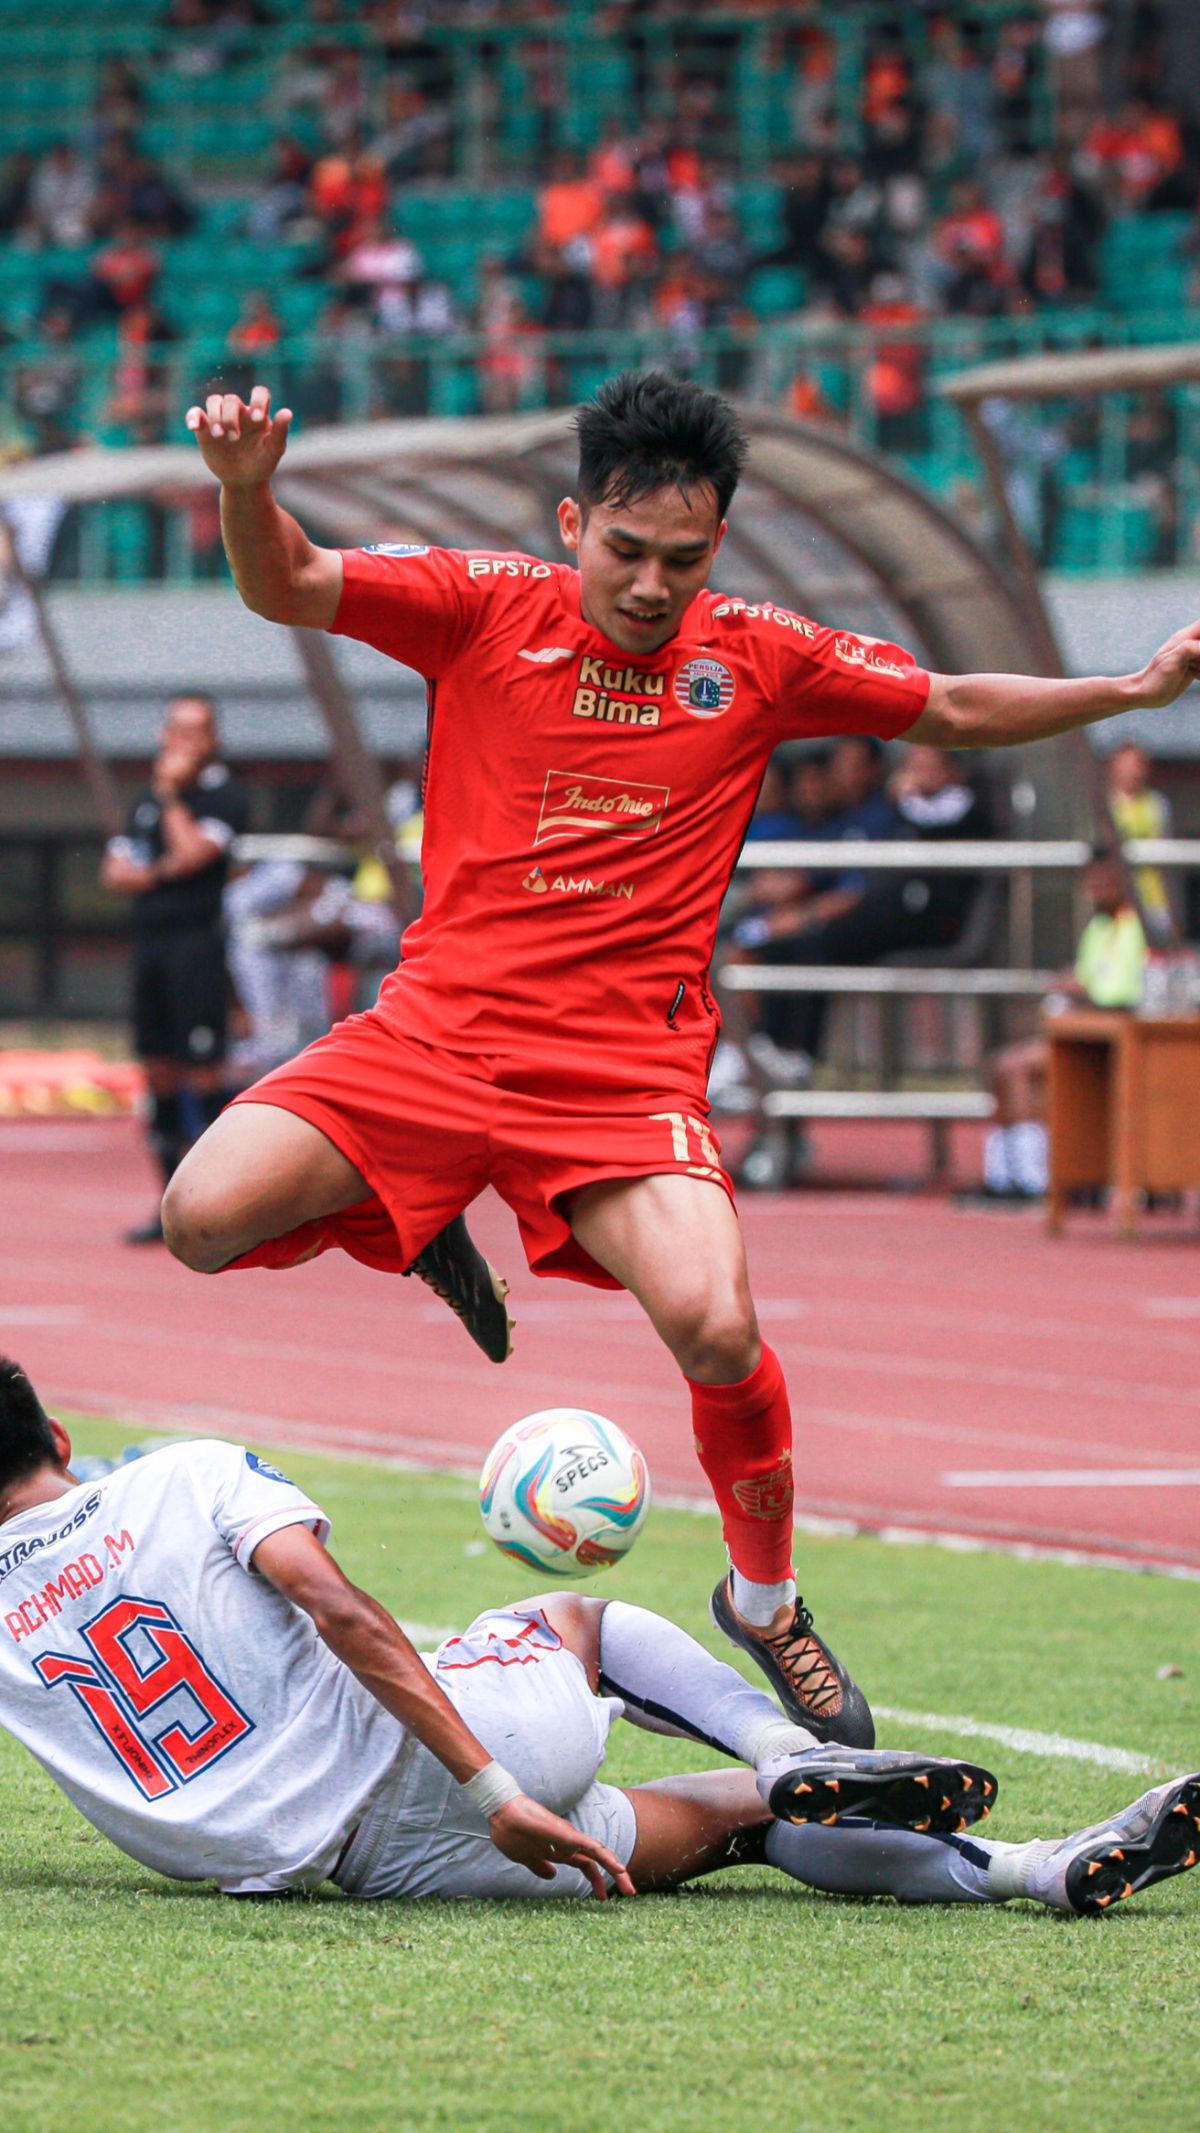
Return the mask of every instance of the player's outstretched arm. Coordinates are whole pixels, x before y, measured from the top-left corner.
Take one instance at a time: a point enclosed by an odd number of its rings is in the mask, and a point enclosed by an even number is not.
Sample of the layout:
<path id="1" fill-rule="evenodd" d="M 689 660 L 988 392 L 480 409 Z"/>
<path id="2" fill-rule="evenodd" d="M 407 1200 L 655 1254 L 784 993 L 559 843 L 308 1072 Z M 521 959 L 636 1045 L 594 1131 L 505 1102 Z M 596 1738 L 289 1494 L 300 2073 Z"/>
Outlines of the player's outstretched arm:
<path id="1" fill-rule="evenodd" d="M 483 1779 L 481 1804 L 497 1849 L 541 1878 L 550 1879 L 558 1865 L 576 1866 L 587 1876 L 597 1897 L 606 1896 L 605 1873 L 623 1895 L 635 1893 L 628 1872 L 607 1848 L 520 1792 L 466 1725 L 392 1617 L 372 1597 L 350 1583 L 324 1547 L 306 1527 L 295 1524 L 265 1538 L 254 1552 L 253 1567 L 310 1617 L 324 1642 L 390 1713 L 415 1734 L 464 1787 Z"/>
<path id="2" fill-rule="evenodd" d="M 339 551 L 317 547 L 276 500 L 269 485 L 285 451 L 292 415 L 286 407 L 272 415 L 268 388 L 255 385 L 246 403 L 237 394 L 211 394 L 203 407 L 193 405 L 185 418 L 206 464 L 221 482 L 221 518 L 223 538 L 235 582 L 246 605 L 267 619 L 292 625 L 328 628 L 336 617 L 342 589 L 342 560 Z"/>
<path id="3" fill-rule="evenodd" d="M 1197 621 L 1173 635 L 1140 672 L 1117 678 L 1054 679 L 1000 674 L 932 675 L 927 707 L 905 736 L 907 740 L 952 748 L 985 748 L 1017 745 L 1055 736 L 1127 711 L 1165 708 L 1176 701 L 1200 674 L 1200 625 Z"/>

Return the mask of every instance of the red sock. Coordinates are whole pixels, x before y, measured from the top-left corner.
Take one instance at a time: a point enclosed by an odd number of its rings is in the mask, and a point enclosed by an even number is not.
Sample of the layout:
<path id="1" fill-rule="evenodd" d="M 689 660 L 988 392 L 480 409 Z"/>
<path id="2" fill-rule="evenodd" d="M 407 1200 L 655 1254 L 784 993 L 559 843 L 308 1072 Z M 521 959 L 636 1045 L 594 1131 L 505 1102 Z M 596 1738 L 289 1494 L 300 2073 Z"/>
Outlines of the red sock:
<path id="1" fill-rule="evenodd" d="M 792 1429 L 786 1386 L 777 1356 L 764 1345 L 759 1365 L 748 1378 L 737 1384 L 704 1385 L 690 1381 L 696 1450 L 721 1512 L 725 1540 L 734 1568 L 754 1583 L 777 1583 L 794 1575 L 791 1558 L 793 1491 L 791 1455 Z"/>

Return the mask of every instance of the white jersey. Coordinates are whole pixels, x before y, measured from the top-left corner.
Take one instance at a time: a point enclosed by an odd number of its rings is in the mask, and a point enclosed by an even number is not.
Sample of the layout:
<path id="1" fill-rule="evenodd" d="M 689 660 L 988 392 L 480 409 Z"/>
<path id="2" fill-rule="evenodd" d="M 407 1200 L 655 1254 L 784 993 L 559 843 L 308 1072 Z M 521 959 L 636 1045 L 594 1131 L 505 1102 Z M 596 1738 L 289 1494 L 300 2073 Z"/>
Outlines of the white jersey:
<path id="1" fill-rule="evenodd" d="M 329 1524 L 318 1506 L 274 1468 L 240 1446 L 205 1440 L 164 1448 L 0 1525 L 0 1723 L 32 1752 L 85 1816 L 121 1849 L 160 1873 L 184 1879 L 215 1878 L 228 1893 L 316 1884 L 329 1873 L 348 1834 L 392 1765 L 406 1732 L 321 1641 L 310 1619 L 251 1569 L 254 1550 L 270 1534 L 298 1522 L 325 1539 Z"/>

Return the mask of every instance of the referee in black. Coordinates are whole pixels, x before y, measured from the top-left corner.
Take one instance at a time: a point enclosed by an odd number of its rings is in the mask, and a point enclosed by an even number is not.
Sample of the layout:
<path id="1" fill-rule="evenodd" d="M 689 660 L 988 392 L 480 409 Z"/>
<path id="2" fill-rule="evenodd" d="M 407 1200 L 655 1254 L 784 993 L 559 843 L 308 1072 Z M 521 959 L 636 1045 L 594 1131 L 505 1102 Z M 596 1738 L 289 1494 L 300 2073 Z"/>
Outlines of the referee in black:
<path id="1" fill-rule="evenodd" d="M 233 841 L 247 827 L 248 797 L 220 758 L 216 708 L 207 694 L 191 692 L 173 697 L 166 708 L 151 785 L 135 799 L 125 835 L 110 840 L 102 866 L 102 886 L 130 897 L 133 941 L 133 1018 L 135 1051 L 145 1070 L 149 1100 L 148 1139 L 166 1184 L 189 1146 L 217 1116 L 225 1098 L 224 1067 L 229 999 L 222 903 Z M 158 1214 L 146 1225 L 127 1233 L 127 1243 L 152 1243 L 163 1239 Z"/>

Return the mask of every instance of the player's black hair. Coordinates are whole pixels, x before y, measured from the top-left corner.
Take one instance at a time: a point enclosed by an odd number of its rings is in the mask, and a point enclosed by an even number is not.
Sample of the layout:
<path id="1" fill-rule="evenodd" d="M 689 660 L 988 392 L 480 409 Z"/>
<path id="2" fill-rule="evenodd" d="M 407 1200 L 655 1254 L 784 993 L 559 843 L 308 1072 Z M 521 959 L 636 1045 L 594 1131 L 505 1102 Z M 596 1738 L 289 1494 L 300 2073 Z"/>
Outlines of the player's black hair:
<path id="1" fill-rule="evenodd" d="M 61 1461 L 48 1418 L 27 1375 L 14 1360 L 0 1355 L 0 1492 L 47 1465 L 60 1466 Z"/>
<path id="2" fill-rule="evenodd" d="M 716 494 L 719 518 L 724 519 L 747 459 L 748 442 L 733 409 L 718 394 L 660 371 L 626 371 L 607 381 L 578 412 L 575 424 L 579 443 L 579 499 L 585 511 L 600 501 L 620 508 L 673 483 L 686 498 L 693 487 L 709 483 Z"/>

